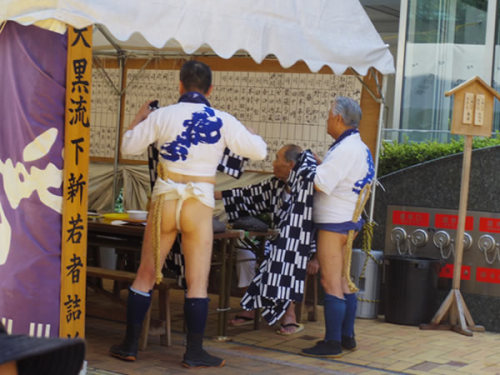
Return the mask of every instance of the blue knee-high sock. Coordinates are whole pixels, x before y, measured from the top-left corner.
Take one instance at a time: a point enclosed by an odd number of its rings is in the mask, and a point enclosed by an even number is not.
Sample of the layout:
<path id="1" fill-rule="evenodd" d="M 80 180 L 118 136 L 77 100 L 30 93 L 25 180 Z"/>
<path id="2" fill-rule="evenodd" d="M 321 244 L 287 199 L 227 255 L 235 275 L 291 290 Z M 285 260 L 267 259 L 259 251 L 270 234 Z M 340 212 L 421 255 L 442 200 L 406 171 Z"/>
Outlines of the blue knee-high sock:
<path id="1" fill-rule="evenodd" d="M 142 324 L 146 314 L 150 306 L 151 300 L 151 293 L 143 292 L 135 290 L 132 288 L 130 288 L 127 303 L 127 324 L 133 325 Z"/>
<path id="2" fill-rule="evenodd" d="M 126 320 L 127 321 L 125 339 L 122 344 L 126 346 L 127 352 L 136 353 L 139 339 L 142 328 L 142 324 L 151 302 L 151 293 L 139 291 L 130 288 L 127 301 Z"/>
<path id="3" fill-rule="evenodd" d="M 184 312 L 187 331 L 186 340 L 187 338 L 186 349 L 186 356 L 198 356 L 202 354 L 203 338 L 208 312 L 208 306 L 209 298 L 185 298 L 184 307 Z"/>
<path id="4" fill-rule="evenodd" d="M 184 310 L 187 332 L 194 334 L 204 334 L 205 328 L 208 312 L 208 306 L 209 298 L 185 298 L 184 306 Z"/>
<path id="5" fill-rule="evenodd" d="M 352 293 L 348 294 L 343 294 L 346 302 L 346 306 L 345 315 L 342 326 L 342 336 L 354 337 L 354 326 L 356 314 L 357 304 L 357 297 L 356 293 Z"/>
<path id="6" fill-rule="evenodd" d="M 324 307 L 325 329 L 325 340 L 331 340 L 339 342 L 341 341 L 342 327 L 342 322 L 343 322 L 346 310 L 346 301 L 335 296 L 325 293 L 324 300 Z"/>

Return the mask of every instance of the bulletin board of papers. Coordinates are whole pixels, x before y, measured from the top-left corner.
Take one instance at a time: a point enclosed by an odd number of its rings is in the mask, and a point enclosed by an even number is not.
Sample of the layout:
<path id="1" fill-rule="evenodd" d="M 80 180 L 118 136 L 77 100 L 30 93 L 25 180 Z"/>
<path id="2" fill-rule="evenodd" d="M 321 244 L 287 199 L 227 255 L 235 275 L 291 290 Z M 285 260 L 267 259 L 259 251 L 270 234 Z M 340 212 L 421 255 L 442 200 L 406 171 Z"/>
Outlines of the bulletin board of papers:
<path id="1" fill-rule="evenodd" d="M 100 70 L 96 68 L 92 73 L 91 121 L 90 142 L 90 157 L 114 158 L 117 139 L 119 100 L 119 69 L 112 69 Z"/>
<path id="2" fill-rule="evenodd" d="M 278 73 L 213 71 L 213 91 L 208 98 L 212 106 L 233 115 L 264 138 L 268 145 L 268 157 L 263 161 L 252 161 L 247 165 L 247 170 L 272 172 L 272 163 L 276 153 L 282 145 L 290 143 L 298 144 L 305 149 L 309 148 L 322 157 L 332 142 L 332 138 L 326 133 L 326 121 L 331 103 L 336 96 L 348 96 L 360 102 L 362 85 L 354 76 L 344 75 L 301 73 Z M 158 99 L 161 106 L 177 103 L 178 97 L 179 74 L 177 70 L 149 70 L 129 69 L 127 73 L 127 83 L 123 128 L 127 127 L 142 104 L 149 100 Z M 117 94 L 112 92 L 109 82 L 103 82 L 103 74 L 94 74 L 92 107 L 91 156 L 113 157 L 117 123 Z M 131 159 L 147 160 L 146 154 Z"/>

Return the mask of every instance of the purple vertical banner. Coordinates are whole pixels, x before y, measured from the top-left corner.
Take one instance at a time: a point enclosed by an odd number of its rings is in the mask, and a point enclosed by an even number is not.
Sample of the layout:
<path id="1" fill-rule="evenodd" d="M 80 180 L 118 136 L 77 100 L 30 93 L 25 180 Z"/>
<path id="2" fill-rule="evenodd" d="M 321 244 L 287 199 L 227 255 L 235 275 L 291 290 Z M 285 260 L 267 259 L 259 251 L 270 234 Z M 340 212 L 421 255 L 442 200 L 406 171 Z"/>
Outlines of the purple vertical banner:
<path id="1" fill-rule="evenodd" d="M 25 26 L 9 21 L 0 34 L 0 138 L 0 319 L 9 332 L 44 337 L 57 337 L 59 333 L 59 319 L 62 191 L 63 160 L 62 153 L 64 142 L 65 87 L 67 43 L 66 35 L 62 35 L 33 26 Z"/>

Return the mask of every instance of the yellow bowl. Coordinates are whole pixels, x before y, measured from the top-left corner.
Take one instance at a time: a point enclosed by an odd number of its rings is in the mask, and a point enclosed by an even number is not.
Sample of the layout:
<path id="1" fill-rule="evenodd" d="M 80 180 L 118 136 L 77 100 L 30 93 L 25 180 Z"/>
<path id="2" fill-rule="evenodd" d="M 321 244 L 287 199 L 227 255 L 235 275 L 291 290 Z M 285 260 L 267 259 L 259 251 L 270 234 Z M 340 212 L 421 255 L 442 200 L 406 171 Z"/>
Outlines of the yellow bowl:
<path id="1" fill-rule="evenodd" d="M 105 213 L 101 215 L 104 219 L 113 220 L 124 220 L 129 218 L 129 217 L 128 213 Z"/>

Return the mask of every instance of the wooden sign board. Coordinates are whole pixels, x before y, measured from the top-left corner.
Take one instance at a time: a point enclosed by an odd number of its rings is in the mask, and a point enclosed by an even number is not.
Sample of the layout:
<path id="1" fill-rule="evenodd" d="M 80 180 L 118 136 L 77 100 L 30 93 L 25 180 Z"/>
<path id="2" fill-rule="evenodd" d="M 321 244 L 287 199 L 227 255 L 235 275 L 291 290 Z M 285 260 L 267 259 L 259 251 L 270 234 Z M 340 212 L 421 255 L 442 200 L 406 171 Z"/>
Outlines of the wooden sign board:
<path id="1" fill-rule="evenodd" d="M 473 331 L 484 331 L 484 327 L 475 325 L 471 315 L 460 292 L 460 271 L 462 267 L 465 224 L 466 219 L 470 174 L 473 136 L 481 136 L 490 137 L 492 130 L 494 96 L 500 99 L 499 94 L 477 76 L 445 93 L 446 96 L 455 95 L 452 119 L 451 133 L 464 135 L 464 146 L 458 220 L 455 242 L 456 246 L 455 251 L 453 283 L 452 288 L 433 318 L 430 324 L 421 326 L 422 329 L 437 329 L 441 321 L 447 316 L 449 317 L 449 324 L 442 326 L 471 337 Z"/>
<path id="2" fill-rule="evenodd" d="M 478 77 L 476 76 L 451 90 L 445 93 L 446 96 L 454 95 L 454 102 L 451 129 L 452 134 L 490 137 L 492 132 L 494 101 L 495 95 L 500 101 L 500 94 L 494 90 Z"/>
<path id="3" fill-rule="evenodd" d="M 68 27 L 68 46 L 66 92 L 65 136 L 64 157 L 62 229 L 61 246 L 61 271 L 60 326 L 59 331 L 60 337 L 71 338 L 77 337 L 85 338 L 86 276 L 88 185 L 89 154 L 90 144 L 90 120 L 92 53 L 92 27 L 77 29 L 73 27 Z"/>

